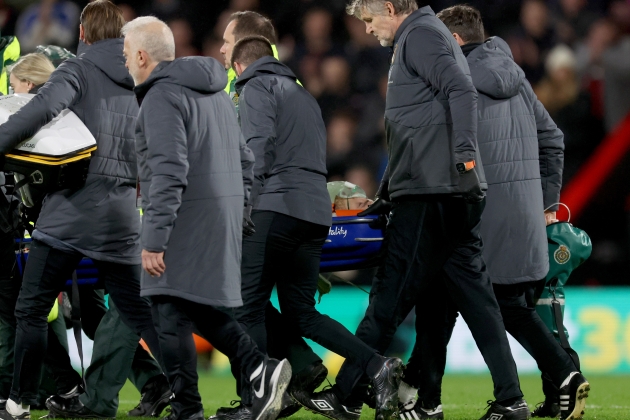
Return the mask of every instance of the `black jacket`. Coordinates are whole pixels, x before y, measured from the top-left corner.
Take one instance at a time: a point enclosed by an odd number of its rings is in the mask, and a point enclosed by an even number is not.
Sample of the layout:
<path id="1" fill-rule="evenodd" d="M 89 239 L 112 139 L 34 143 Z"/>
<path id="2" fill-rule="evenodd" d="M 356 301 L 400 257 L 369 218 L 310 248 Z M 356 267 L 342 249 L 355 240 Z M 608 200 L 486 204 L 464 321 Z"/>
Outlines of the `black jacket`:
<path id="1" fill-rule="evenodd" d="M 395 36 L 393 57 L 389 73 L 385 117 L 389 162 L 384 181 L 389 181 L 389 195 L 393 198 L 409 195 L 424 194 L 458 194 L 464 192 L 459 186 L 460 177 L 455 164 L 477 159 L 477 171 L 482 187 L 486 187 L 482 167 L 477 148 L 477 94 L 472 84 L 469 68 L 463 53 L 446 27 L 435 15 L 430 7 L 426 6 L 414 12 L 403 21 Z"/>
<path id="2" fill-rule="evenodd" d="M 296 81 L 296 77 L 289 68 L 272 57 L 264 57 L 249 65 L 236 82 L 236 89 L 239 96 L 239 107 L 241 126 L 247 144 L 255 155 L 254 184 L 252 188 L 251 199 L 254 209 L 274 211 L 316 224 L 331 226 L 331 214 L 330 201 L 326 186 L 326 130 L 317 101 L 301 86 Z"/>
<path id="3" fill-rule="evenodd" d="M 494 37 L 473 50 L 467 57 L 474 85 L 479 93 L 478 108 L 478 130 L 479 146 L 488 183 L 486 206 L 482 217 L 481 234 L 484 244 L 483 254 L 492 283 L 509 284 L 540 280 L 546 276 L 549 268 L 547 239 L 545 226 L 544 209 L 559 201 L 563 164 L 563 135 L 536 97 L 522 70 L 514 61 L 508 45 L 500 38 Z"/>

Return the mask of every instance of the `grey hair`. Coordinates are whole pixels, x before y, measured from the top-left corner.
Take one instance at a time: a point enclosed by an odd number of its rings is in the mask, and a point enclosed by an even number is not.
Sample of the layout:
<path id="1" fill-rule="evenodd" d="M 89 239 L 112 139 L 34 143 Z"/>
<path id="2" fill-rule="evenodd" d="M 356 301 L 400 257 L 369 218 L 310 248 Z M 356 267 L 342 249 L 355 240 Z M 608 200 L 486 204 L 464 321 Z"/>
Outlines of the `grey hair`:
<path id="1" fill-rule="evenodd" d="M 362 18 L 362 11 L 365 9 L 376 15 L 383 15 L 385 8 L 385 3 L 389 2 L 393 5 L 396 15 L 405 14 L 409 14 L 418 9 L 418 6 L 416 0 L 353 0 L 347 5 L 346 10 L 347 14 L 354 16 L 360 19 Z"/>
<path id="2" fill-rule="evenodd" d="M 126 37 L 129 35 L 133 36 L 136 46 L 140 49 L 146 51 L 151 60 L 158 62 L 175 60 L 175 44 L 173 34 L 171 30 L 165 22 L 153 16 L 141 16 L 125 24 L 122 29 L 122 35 Z"/>

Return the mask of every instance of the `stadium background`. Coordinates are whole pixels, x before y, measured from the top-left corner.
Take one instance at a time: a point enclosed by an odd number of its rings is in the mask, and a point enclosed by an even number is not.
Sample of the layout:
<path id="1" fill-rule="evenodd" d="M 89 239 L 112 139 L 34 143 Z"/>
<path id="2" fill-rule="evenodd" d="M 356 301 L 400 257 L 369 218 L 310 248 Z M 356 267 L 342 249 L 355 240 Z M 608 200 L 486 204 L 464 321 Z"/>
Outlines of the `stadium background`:
<path id="1" fill-rule="evenodd" d="M 572 208 L 572 223 L 588 232 L 593 242 L 593 253 L 590 259 L 571 276 L 567 290 L 567 325 L 575 348 L 581 354 L 585 373 L 630 374 L 630 153 L 630 0 L 472 0 L 467 2 L 481 9 L 488 36 L 502 36 L 511 46 L 516 62 L 522 66 L 540 99 L 565 134 L 566 154 L 562 200 Z M 227 17 L 236 10 L 257 10 L 271 18 L 279 31 L 278 49 L 281 59 L 291 67 L 320 104 L 328 132 L 327 162 L 330 180 L 348 180 L 362 186 L 370 195 L 374 193 L 386 162 L 383 116 L 389 50 L 380 46 L 375 38 L 365 33 L 363 23 L 344 14 L 345 0 L 129 0 L 120 4 L 128 20 L 138 15 L 153 14 L 168 22 L 175 36 L 177 56 L 206 55 L 222 60 L 219 51 Z M 0 30 L 3 35 L 18 35 L 24 54 L 40 44 L 55 44 L 76 50 L 79 14 L 86 1 L 56 0 L 0 0 Z M 332 293 L 324 297 L 319 308 L 352 329 L 357 325 L 367 303 L 367 296 L 357 289 L 335 284 Z M 449 347 L 448 372 L 487 372 L 484 364 L 464 323 L 460 320 Z M 393 350 L 402 356 L 408 352 L 414 337 L 411 317 L 402 327 Z M 535 362 L 516 344 L 515 356 L 521 373 L 536 372 Z M 369 285 L 372 271 L 338 273 L 357 284 Z M 215 353 L 209 363 L 199 364 L 227 374 L 226 361 Z M 452 0 L 420 1 L 420 5 L 430 4 L 435 11 L 457 3 Z M 339 360 L 317 348 L 334 372 Z"/>

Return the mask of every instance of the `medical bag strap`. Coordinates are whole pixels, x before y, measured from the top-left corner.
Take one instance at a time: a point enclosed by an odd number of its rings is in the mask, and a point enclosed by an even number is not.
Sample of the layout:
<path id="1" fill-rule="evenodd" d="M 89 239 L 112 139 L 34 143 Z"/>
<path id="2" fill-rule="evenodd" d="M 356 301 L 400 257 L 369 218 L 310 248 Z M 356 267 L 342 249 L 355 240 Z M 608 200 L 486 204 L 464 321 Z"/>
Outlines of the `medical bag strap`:
<path id="1" fill-rule="evenodd" d="M 85 378 L 85 373 L 83 360 L 82 339 L 82 335 L 81 313 L 79 291 L 77 273 L 75 269 L 72 274 L 72 297 L 71 301 L 72 309 L 71 314 L 73 329 L 81 366 L 81 375 L 83 388 L 86 389 Z"/>
<path id="2" fill-rule="evenodd" d="M 561 347 L 567 352 L 573 361 L 578 370 L 580 370 L 580 362 L 578 354 L 571 347 L 566 336 L 563 321 L 563 316 L 560 303 L 556 298 L 555 291 L 555 287 L 557 283 L 558 279 L 554 277 L 550 282 L 549 288 L 552 294 L 552 304 L 553 312 L 559 339 Z"/>

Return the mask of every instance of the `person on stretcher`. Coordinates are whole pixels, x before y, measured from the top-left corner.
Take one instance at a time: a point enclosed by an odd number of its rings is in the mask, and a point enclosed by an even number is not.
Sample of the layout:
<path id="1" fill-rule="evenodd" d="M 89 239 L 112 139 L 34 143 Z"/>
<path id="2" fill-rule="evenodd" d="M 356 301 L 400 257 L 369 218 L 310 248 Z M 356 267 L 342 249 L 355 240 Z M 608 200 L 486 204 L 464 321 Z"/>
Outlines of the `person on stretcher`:
<path id="1" fill-rule="evenodd" d="M 333 216 L 355 216 L 362 211 L 367 209 L 373 202 L 373 200 L 368 199 L 364 190 L 356 185 L 346 181 L 335 181 L 327 183 L 328 191 L 331 199 Z"/>

